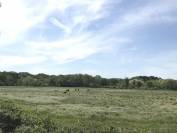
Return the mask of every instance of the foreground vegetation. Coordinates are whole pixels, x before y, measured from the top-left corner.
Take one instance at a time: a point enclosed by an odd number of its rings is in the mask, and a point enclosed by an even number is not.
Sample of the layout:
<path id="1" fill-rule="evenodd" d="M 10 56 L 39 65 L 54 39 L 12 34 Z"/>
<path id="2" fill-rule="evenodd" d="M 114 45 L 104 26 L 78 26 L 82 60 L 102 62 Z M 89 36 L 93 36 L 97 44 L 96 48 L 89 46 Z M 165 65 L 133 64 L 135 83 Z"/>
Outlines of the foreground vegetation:
<path id="1" fill-rule="evenodd" d="M 108 133 L 106 132 L 125 133 L 177 133 L 177 91 L 147 90 L 123 90 L 115 89 L 93 88 L 53 88 L 45 87 L 39 88 L 17 87 L 1 87 L 0 92 L 0 127 L 4 132 L 27 133 L 43 133 L 48 132 L 52 133 L 69 132 L 89 132 L 101 132 Z"/>

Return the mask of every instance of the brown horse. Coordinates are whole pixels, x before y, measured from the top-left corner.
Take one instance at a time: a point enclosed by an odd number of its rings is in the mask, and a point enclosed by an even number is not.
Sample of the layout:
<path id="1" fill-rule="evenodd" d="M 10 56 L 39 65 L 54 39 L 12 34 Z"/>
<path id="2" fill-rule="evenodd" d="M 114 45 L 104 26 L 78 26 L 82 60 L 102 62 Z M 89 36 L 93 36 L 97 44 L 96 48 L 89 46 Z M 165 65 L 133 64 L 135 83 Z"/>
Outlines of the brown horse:
<path id="1" fill-rule="evenodd" d="M 71 90 L 68 89 L 67 88 L 64 92 L 64 94 L 66 94 Z"/>

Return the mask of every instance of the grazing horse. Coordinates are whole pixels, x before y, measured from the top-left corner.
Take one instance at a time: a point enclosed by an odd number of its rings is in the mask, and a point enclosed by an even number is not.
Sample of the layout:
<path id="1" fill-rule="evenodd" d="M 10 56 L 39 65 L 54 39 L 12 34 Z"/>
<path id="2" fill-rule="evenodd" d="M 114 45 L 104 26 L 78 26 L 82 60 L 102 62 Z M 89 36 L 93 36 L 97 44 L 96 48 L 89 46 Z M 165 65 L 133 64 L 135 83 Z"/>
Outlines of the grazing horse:
<path id="1" fill-rule="evenodd" d="M 75 91 L 79 91 L 79 89 L 75 89 Z"/>
<path id="2" fill-rule="evenodd" d="M 68 89 L 64 91 L 64 94 L 66 94 L 71 90 Z"/>

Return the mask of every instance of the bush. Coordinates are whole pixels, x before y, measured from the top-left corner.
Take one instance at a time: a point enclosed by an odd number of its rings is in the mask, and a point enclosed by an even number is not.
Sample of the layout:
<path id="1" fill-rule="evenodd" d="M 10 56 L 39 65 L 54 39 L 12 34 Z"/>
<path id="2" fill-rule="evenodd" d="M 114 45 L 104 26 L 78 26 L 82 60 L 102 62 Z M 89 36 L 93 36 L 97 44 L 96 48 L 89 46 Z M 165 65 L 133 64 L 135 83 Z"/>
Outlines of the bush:
<path id="1" fill-rule="evenodd" d="M 14 102 L 6 101 L 2 101 L 1 99 L 0 104 L 0 110 L 1 108 L 0 115 L 0 122 L 3 123 L 3 129 L 2 127 L 3 132 L 14 132 L 12 131 L 19 133 L 51 133 L 56 131 L 57 127 L 54 119 L 55 118 L 45 112 L 37 112 L 29 108 L 22 107 L 18 104 Z"/>
<path id="2" fill-rule="evenodd" d="M 144 82 L 140 80 L 136 79 L 132 79 L 134 80 L 131 80 L 129 84 L 131 85 L 128 87 L 133 88 L 139 88 L 143 86 L 144 86 Z"/>
<path id="3" fill-rule="evenodd" d="M 177 81 L 176 80 L 168 79 L 169 80 L 165 80 L 162 82 L 162 86 L 164 89 L 177 90 Z"/>

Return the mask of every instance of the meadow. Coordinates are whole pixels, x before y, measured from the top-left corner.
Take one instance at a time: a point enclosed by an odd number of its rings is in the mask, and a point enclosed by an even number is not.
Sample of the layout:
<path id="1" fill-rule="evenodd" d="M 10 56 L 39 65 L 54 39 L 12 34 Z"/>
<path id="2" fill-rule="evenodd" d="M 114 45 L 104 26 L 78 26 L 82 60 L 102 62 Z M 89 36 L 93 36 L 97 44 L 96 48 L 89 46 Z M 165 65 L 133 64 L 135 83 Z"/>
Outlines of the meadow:
<path id="1" fill-rule="evenodd" d="M 38 117 L 50 117 L 49 124 L 44 126 L 55 125 L 58 130 L 49 130 L 45 132 L 69 132 L 73 133 L 78 132 L 99 133 L 103 132 L 105 133 L 109 132 L 122 133 L 177 133 L 177 91 L 159 90 L 141 90 L 119 89 L 95 88 L 73 88 L 51 87 L 0 87 L 0 108 L 1 116 L 5 115 L 14 120 L 18 119 L 18 117 L 24 118 L 26 122 L 26 120 L 31 119 L 31 121 L 37 121 Z M 26 125 L 30 125 L 29 122 L 24 123 L 16 126 L 13 132 L 31 132 L 26 127 Z M 0 128 L 2 129 L 4 125 L 9 125 L 2 120 L 0 120 Z M 36 128 L 35 124 L 45 122 L 41 120 L 41 121 L 34 124 L 31 126 Z M 18 115 L 12 116 L 17 108 Z M 27 117 L 23 113 L 23 111 L 30 115 L 31 117 Z M 20 130 L 17 129 L 21 126 Z M 34 113 L 35 117 L 33 117 L 33 113 Z"/>

